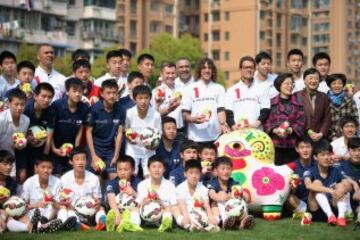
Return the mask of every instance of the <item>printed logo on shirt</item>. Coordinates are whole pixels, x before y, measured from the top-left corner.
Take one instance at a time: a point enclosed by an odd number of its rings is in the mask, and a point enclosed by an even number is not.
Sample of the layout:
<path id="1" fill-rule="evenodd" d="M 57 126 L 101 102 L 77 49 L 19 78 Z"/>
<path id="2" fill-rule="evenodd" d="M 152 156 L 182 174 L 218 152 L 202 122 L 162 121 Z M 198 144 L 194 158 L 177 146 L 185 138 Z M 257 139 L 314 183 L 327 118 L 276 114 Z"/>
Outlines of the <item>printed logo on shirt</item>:
<path id="1" fill-rule="evenodd" d="M 119 124 L 120 122 L 120 120 L 118 119 L 114 119 L 113 122 L 115 124 Z"/>

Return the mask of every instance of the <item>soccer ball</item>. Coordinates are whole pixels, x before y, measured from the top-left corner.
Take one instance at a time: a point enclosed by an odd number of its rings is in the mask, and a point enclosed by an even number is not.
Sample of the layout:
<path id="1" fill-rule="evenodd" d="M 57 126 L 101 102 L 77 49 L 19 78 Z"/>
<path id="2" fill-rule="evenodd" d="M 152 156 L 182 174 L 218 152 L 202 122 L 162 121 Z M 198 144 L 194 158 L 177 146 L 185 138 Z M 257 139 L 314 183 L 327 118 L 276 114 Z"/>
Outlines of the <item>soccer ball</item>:
<path id="1" fill-rule="evenodd" d="M 230 217 L 238 217 L 241 219 L 243 218 L 247 211 L 247 206 L 246 202 L 242 199 L 229 199 L 225 204 L 225 211 L 227 216 Z"/>
<path id="2" fill-rule="evenodd" d="M 94 199 L 90 197 L 81 197 L 83 198 L 79 198 L 75 203 L 74 207 L 77 213 L 78 213 L 83 216 L 88 217 L 95 215 L 95 205 L 96 203 Z"/>
<path id="3" fill-rule="evenodd" d="M 123 210 L 128 209 L 132 207 L 135 207 L 135 202 L 133 197 L 125 193 L 119 193 L 116 197 L 116 202 L 119 210 Z"/>
<path id="4" fill-rule="evenodd" d="M 26 204 L 24 200 L 23 199 L 16 196 L 13 196 L 3 204 L 3 207 L 5 211 L 9 216 L 14 217 L 20 217 L 25 214 L 26 210 Z"/>
<path id="5" fill-rule="evenodd" d="M 27 140 L 24 133 L 21 132 L 17 132 L 12 135 L 12 139 L 14 143 L 15 143 L 22 148 L 26 147 L 27 141 Z"/>
<path id="6" fill-rule="evenodd" d="M 147 127 L 143 129 L 140 134 L 140 139 L 144 147 L 151 149 L 155 148 L 160 144 L 161 138 L 161 133 L 156 129 L 148 127 Z"/>
<path id="7" fill-rule="evenodd" d="M 74 192 L 70 189 L 69 188 L 66 188 L 62 189 L 62 190 L 59 195 L 59 198 L 60 202 L 64 202 L 68 200 L 72 200 L 73 196 L 74 196 Z"/>
<path id="8" fill-rule="evenodd" d="M 208 225 L 208 217 L 204 209 L 200 208 L 192 208 L 190 212 L 189 213 L 191 221 L 191 223 L 200 228 L 206 228 Z"/>
<path id="9" fill-rule="evenodd" d="M 70 143 L 66 143 L 62 144 L 61 148 L 60 148 L 63 153 L 65 153 L 66 156 L 69 156 L 71 152 L 74 147 L 74 145 Z"/>
<path id="10" fill-rule="evenodd" d="M 160 204 L 156 201 L 152 201 L 148 203 L 141 206 L 140 211 L 141 218 L 145 221 L 149 223 L 155 223 L 153 224 L 159 223 L 163 213 L 163 210 Z"/>
<path id="11" fill-rule="evenodd" d="M 35 125 L 35 126 L 30 127 L 28 131 L 28 134 L 33 136 L 33 138 L 41 142 L 34 147 L 39 147 L 43 145 L 45 143 L 47 135 L 47 132 L 43 126 L 39 126 Z"/>
<path id="12" fill-rule="evenodd" d="M 0 201 L 3 201 L 9 198 L 10 194 L 10 190 L 5 187 L 1 186 L 0 187 Z"/>

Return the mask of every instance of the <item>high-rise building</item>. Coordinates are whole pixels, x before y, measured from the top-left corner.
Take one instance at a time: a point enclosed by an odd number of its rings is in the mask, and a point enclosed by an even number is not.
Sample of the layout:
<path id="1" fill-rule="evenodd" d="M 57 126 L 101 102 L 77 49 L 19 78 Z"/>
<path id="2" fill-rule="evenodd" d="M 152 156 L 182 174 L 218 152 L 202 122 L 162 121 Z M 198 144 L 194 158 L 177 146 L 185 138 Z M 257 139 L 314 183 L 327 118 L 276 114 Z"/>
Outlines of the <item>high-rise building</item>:
<path id="1" fill-rule="evenodd" d="M 66 49 L 86 48 L 94 58 L 105 47 L 113 44 L 118 41 L 115 29 L 115 0 L 109 0 L 105 1 L 99 0 L 50 0 L 24 1 L 2 0 L 0 4 L 0 49 L 9 49 L 17 53 L 19 45 L 23 42 L 38 44 L 46 42 L 54 46 L 58 55 L 62 55 Z"/>
<path id="2" fill-rule="evenodd" d="M 225 78 L 230 83 L 239 79 L 238 65 L 240 57 L 247 55 L 253 56 L 261 50 L 269 52 L 273 59 L 273 72 L 286 71 L 287 53 L 291 48 L 299 48 L 305 53 L 305 67 L 312 65 L 311 61 L 314 54 L 320 51 L 328 52 L 332 59 L 331 72 L 345 72 L 350 80 L 354 80 L 360 78 L 360 51 L 359 47 L 360 35 L 360 0 L 354 0 L 240 0 L 209 0 L 195 1 L 187 0 L 182 6 L 185 22 L 185 29 L 192 33 L 191 23 L 196 19 L 193 8 L 198 3 L 199 23 L 199 35 L 204 52 L 215 60 L 218 67 L 225 72 Z"/>
<path id="3" fill-rule="evenodd" d="M 116 14 L 117 24 L 116 26 L 120 41 L 123 46 L 129 49 L 133 52 L 139 52 L 148 47 L 152 39 L 158 34 L 162 32 L 167 32 L 177 36 L 178 28 L 177 29 L 179 16 L 178 15 L 177 5 L 178 0 L 118 0 L 116 6 Z"/>

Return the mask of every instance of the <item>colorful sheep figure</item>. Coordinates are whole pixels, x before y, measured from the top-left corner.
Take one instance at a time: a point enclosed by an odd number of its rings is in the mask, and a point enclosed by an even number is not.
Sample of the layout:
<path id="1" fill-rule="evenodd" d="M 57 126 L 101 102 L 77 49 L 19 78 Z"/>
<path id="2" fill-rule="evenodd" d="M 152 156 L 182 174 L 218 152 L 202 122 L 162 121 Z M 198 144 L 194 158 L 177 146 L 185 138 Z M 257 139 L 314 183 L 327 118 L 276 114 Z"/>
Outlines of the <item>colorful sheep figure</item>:
<path id="1" fill-rule="evenodd" d="M 241 130 L 235 131 L 222 135 L 215 143 L 218 148 L 218 156 L 226 156 L 232 159 L 233 165 L 232 177 L 241 184 L 244 192 L 247 192 L 250 197 L 250 201 L 248 206 L 250 210 L 258 209 L 262 209 L 264 219 L 269 220 L 276 220 L 281 217 L 282 207 L 288 196 L 290 189 L 290 183 L 292 174 L 295 167 L 293 163 L 281 166 L 273 165 L 275 155 L 274 146 L 270 137 L 262 131 L 256 129 L 246 128 Z"/>

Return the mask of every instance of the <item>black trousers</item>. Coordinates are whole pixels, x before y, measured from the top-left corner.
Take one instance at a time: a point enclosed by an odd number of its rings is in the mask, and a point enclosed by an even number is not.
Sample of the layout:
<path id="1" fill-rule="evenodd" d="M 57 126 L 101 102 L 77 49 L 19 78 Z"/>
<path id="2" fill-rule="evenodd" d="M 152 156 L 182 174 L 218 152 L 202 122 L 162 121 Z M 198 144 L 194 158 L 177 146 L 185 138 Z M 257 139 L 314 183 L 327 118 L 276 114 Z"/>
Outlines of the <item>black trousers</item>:
<path id="1" fill-rule="evenodd" d="M 283 148 L 275 147 L 275 165 L 282 165 L 295 161 L 298 157 L 298 155 L 294 148 Z"/>

